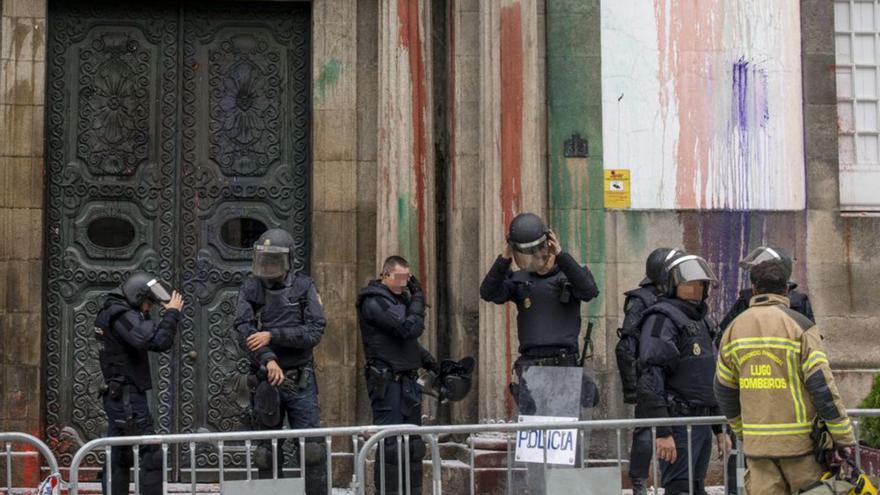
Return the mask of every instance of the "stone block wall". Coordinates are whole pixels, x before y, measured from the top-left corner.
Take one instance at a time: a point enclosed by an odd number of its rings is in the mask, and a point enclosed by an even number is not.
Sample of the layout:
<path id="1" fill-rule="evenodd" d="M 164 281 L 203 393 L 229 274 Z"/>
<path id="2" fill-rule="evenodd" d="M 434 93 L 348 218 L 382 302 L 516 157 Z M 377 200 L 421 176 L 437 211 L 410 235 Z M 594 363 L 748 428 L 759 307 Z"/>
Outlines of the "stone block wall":
<path id="1" fill-rule="evenodd" d="M 0 131 L 0 430 L 24 431 L 39 436 L 41 429 L 41 389 L 43 254 L 43 156 L 46 6 L 43 0 L 4 0 L 0 5 Z M 28 462 L 23 477 L 14 481 L 21 483 L 35 480 L 37 473 L 33 462 Z"/>

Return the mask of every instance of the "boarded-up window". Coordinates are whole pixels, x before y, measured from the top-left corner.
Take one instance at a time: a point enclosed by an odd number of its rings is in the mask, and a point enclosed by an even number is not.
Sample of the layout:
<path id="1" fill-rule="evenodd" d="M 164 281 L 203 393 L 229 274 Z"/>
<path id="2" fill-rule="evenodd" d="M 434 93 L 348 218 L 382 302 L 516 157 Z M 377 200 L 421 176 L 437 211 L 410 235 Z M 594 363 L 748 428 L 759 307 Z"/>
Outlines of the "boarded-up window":
<path id="1" fill-rule="evenodd" d="M 836 71 L 838 103 L 840 201 L 842 210 L 859 211 L 880 211 L 880 141 L 880 109 L 878 105 L 880 73 L 880 41 L 878 37 L 880 33 L 880 6 L 877 1 L 835 0 L 835 19 Z"/>
<path id="2" fill-rule="evenodd" d="M 631 169 L 632 208 L 641 209 L 800 210 L 805 206 L 802 101 L 800 14 L 800 0 L 731 0 L 717 1 L 643 0 L 601 1 L 603 140 L 603 156 L 605 169 Z"/>

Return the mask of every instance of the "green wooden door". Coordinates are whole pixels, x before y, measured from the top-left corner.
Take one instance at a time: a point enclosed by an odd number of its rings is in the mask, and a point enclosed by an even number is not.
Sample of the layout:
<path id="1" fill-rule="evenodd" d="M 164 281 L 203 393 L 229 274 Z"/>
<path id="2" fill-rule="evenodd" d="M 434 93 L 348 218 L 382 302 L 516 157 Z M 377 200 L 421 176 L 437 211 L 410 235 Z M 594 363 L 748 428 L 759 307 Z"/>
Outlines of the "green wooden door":
<path id="1" fill-rule="evenodd" d="M 308 269 L 310 10 L 307 3 L 131 3 L 64 2 L 50 3 L 46 115 L 47 137 L 47 249 L 45 397 L 47 437 L 65 465 L 79 445 L 104 433 L 105 420 L 97 394 L 101 381 L 92 328 L 101 295 L 137 268 L 154 272 L 184 293 L 187 305 L 174 350 L 155 357 L 153 407 L 159 432 L 239 430 L 247 401 L 235 392 L 245 369 L 231 326 L 235 293 L 250 264 L 250 245 L 266 228 L 285 227 L 295 235 L 298 269 Z M 198 466 L 216 465 L 216 453 L 198 450 Z M 189 466 L 189 451 L 175 452 L 179 467 Z"/>

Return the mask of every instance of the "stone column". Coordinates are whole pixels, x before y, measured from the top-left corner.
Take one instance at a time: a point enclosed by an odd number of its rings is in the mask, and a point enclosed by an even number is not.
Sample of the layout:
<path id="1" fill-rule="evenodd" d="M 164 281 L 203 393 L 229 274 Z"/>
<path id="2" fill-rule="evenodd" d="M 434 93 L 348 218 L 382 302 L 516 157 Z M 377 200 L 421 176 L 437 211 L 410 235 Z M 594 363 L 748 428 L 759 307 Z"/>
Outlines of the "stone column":
<path id="1" fill-rule="evenodd" d="M 475 0 L 449 0 L 447 27 L 448 78 L 447 99 L 450 158 L 447 185 L 447 231 L 449 302 L 450 356 L 457 359 L 466 356 L 474 356 L 479 360 L 479 296 L 478 289 L 483 269 L 474 235 L 479 229 L 480 207 L 479 128 L 479 83 L 479 2 Z M 478 418 L 477 404 L 479 398 L 476 375 L 472 391 L 466 399 L 451 406 L 451 420 L 456 423 L 476 422 Z"/>
<path id="2" fill-rule="evenodd" d="M 42 400 L 41 375 L 43 341 L 42 300 L 43 278 L 43 204 L 44 176 L 43 141 L 46 26 L 46 0 L 6 0 L 0 4 L 0 108 L 0 237 L 0 361 L 0 430 L 26 432 L 42 437 Z M 32 459 L 18 460 L 16 470 L 21 476 L 13 480 L 14 486 L 37 486 L 40 466 Z"/>
<path id="3" fill-rule="evenodd" d="M 435 253 L 434 162 L 432 80 L 430 59 L 431 49 L 431 12 L 429 0 L 381 0 L 379 15 L 379 71 L 377 181 L 377 274 L 385 256 L 400 254 L 410 261 L 413 273 L 422 281 L 428 304 L 426 331 L 421 339 L 424 346 L 432 352 L 436 351 L 435 269 Z"/>
<path id="4" fill-rule="evenodd" d="M 322 407 L 322 422 L 328 425 L 348 425 L 356 423 L 356 396 L 350 392 L 360 385 L 357 364 L 357 322 L 353 304 L 359 284 L 357 278 L 358 167 L 357 156 L 358 132 L 356 122 L 357 54 L 357 0 L 316 0 L 313 5 L 313 136 L 312 217 L 312 273 L 323 300 L 327 323 L 324 338 L 315 351 Z"/>
<path id="5" fill-rule="evenodd" d="M 514 216 L 520 212 L 531 211 L 543 216 L 546 210 L 547 177 L 545 132 L 546 120 L 544 77 L 544 0 L 486 0 L 480 2 L 480 131 L 481 203 L 479 241 L 480 276 L 484 275 L 504 247 L 507 227 Z M 480 419 L 507 418 L 513 414 L 513 403 L 506 390 L 511 378 L 511 368 L 517 354 L 516 309 L 509 304 L 502 307 L 481 301 L 479 315 L 480 320 L 479 413 Z"/>

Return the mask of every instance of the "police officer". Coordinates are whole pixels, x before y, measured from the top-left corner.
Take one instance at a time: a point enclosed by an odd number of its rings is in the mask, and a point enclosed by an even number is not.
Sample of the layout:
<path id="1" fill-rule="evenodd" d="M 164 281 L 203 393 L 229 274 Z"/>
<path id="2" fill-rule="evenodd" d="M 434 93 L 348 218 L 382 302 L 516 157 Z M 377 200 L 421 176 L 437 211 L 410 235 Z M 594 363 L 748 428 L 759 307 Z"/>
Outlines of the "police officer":
<path id="1" fill-rule="evenodd" d="M 854 444 L 853 428 L 840 397 L 822 343 L 822 338 L 816 325 L 802 314 L 789 308 L 788 291 L 791 266 L 782 259 L 770 259 L 751 267 L 750 274 L 754 295 L 750 302 L 750 308 L 740 315 L 724 332 L 714 387 L 718 402 L 732 429 L 743 442 L 743 451 L 748 460 L 745 488 L 750 495 L 793 493 L 810 485 L 818 480 L 824 469 L 814 456 L 813 423 L 814 417 L 826 425 L 833 447 L 844 450 Z"/>
<path id="2" fill-rule="evenodd" d="M 709 316 L 706 301 L 711 285 L 718 281 L 705 260 L 695 255 L 676 254 L 665 266 L 663 281 L 664 294 L 645 313 L 642 321 L 639 354 L 638 404 L 645 417 L 686 417 L 715 415 L 718 410 L 713 391 L 714 366 L 717 354 L 714 343 L 717 326 Z M 662 470 L 662 486 L 669 495 L 689 493 L 689 470 L 693 473 L 693 494 L 705 495 L 704 481 L 711 453 L 713 431 L 719 444 L 719 450 L 727 448 L 729 439 L 718 427 L 694 426 L 692 430 L 691 453 L 693 464 L 689 469 L 688 460 L 688 435 L 685 427 L 657 427 L 655 443 Z"/>
<path id="3" fill-rule="evenodd" d="M 793 262 L 790 256 L 784 251 L 777 247 L 761 246 L 751 251 L 739 264 L 742 269 L 748 272 L 753 267 L 765 261 L 774 260 L 779 260 L 791 270 Z M 798 290 L 798 284 L 793 281 L 788 281 L 788 296 L 791 309 L 803 315 L 811 321 L 816 322 L 809 298 L 807 294 Z M 722 321 L 720 326 L 722 330 L 726 329 L 735 318 L 749 308 L 750 301 L 754 294 L 752 288 L 741 290 L 737 299 Z"/>
<path id="4" fill-rule="evenodd" d="M 761 246 L 751 251 L 739 264 L 742 269 L 748 272 L 754 267 L 766 261 L 777 260 L 788 267 L 790 273 L 792 269 L 792 259 L 787 253 L 778 247 Z M 810 301 L 807 294 L 797 290 L 798 284 L 789 280 L 787 295 L 791 309 L 801 314 L 811 321 L 815 321 Z M 755 295 L 752 288 L 741 290 L 737 299 L 722 321 L 720 327 L 723 332 L 739 315 L 748 309 L 751 298 Z M 736 479 L 736 456 L 732 455 L 728 460 L 728 482 L 727 491 L 729 495 L 737 495 Z M 721 335 L 719 331 L 717 344 L 720 344 Z M 731 434 L 732 440 L 735 435 Z"/>
<path id="5" fill-rule="evenodd" d="M 650 253 L 646 261 L 645 277 L 635 289 L 625 292 L 624 321 L 618 332 L 619 339 L 615 352 L 623 386 L 624 402 L 635 405 L 635 418 L 649 417 L 637 403 L 637 379 L 638 344 L 640 337 L 640 326 L 643 315 L 648 308 L 654 305 L 663 291 L 662 278 L 665 263 L 676 255 L 684 254 L 676 249 L 666 248 L 657 248 Z M 634 495 L 647 495 L 647 483 L 652 453 L 651 429 L 647 428 L 634 429 L 631 449 L 629 474 Z"/>
<path id="6" fill-rule="evenodd" d="M 531 213 L 522 213 L 514 218 L 509 226 L 508 243 L 503 254 L 499 256 L 483 280 L 480 289 L 480 295 L 483 300 L 499 304 L 514 302 L 517 308 L 517 326 L 520 356 L 515 363 L 515 370 L 520 379 L 523 369 L 532 366 L 578 366 L 578 341 L 581 330 L 580 305 L 596 297 L 599 292 L 592 274 L 588 268 L 579 264 L 569 253 L 563 251 L 554 234 L 546 228 L 540 217 Z M 595 383 L 585 376 L 582 406 L 593 407 L 599 401 Z M 511 268 L 513 261 L 520 269 L 514 272 Z"/>
<path id="7" fill-rule="evenodd" d="M 425 297 L 418 280 L 411 273 L 409 263 L 399 255 L 385 259 L 379 279 L 371 281 L 359 294 L 356 305 L 366 361 L 365 377 L 373 415 L 373 423 L 377 425 L 402 424 L 421 425 L 421 402 L 422 390 L 418 382 L 418 371 L 423 368 L 437 374 L 440 370 L 433 356 L 419 344 L 418 339 L 425 329 Z M 405 460 L 404 453 L 398 451 L 396 437 L 385 440 L 384 457 L 384 493 L 391 495 L 405 492 L 398 484 L 398 458 Z M 422 461 L 425 455 L 425 444 L 419 436 L 410 437 L 409 450 L 410 469 L 400 475 L 404 483 L 409 479 L 410 493 L 417 495 L 421 493 L 422 477 Z M 373 470 L 377 493 L 382 493 L 379 457 Z"/>
<path id="8" fill-rule="evenodd" d="M 294 240 L 288 232 L 282 229 L 269 229 L 255 243 L 252 272 L 248 275 L 239 291 L 236 309 L 235 326 L 249 353 L 252 370 L 257 382 L 254 393 L 255 429 L 278 429 L 285 415 L 291 429 L 316 428 L 320 426 L 320 412 L 312 349 L 321 341 L 326 323 L 322 304 L 313 280 L 306 275 L 294 273 L 292 269 L 294 258 Z M 304 455 L 294 455 L 296 462 L 305 457 L 306 490 L 309 495 L 326 494 L 326 452 L 324 440 L 311 438 L 306 441 Z M 260 442 L 256 448 L 254 461 L 262 478 L 283 477 L 283 440 L 279 440 L 274 463 L 270 442 Z"/>
<path id="9" fill-rule="evenodd" d="M 183 305 L 183 297 L 175 291 L 170 294 L 155 276 L 142 272 L 135 272 L 129 276 L 121 286 L 109 292 L 95 320 L 95 335 L 98 342 L 100 366 L 105 383 L 102 393 L 104 409 L 108 419 L 107 437 L 155 434 L 152 416 L 149 410 L 146 392 L 152 388 L 149 352 L 164 352 L 172 348 Z M 133 453 L 131 447 L 113 447 L 110 455 L 111 469 L 109 474 L 105 465 L 102 480 L 104 494 L 120 495 L 129 493 L 130 469 L 133 465 Z M 162 451 L 155 445 L 146 445 L 139 448 L 140 492 L 147 495 L 156 495 L 162 493 Z M 150 311 L 156 302 L 164 306 L 164 313 L 157 324 L 150 316 Z M 108 473 L 112 479 L 108 490 L 107 483 Z"/>

